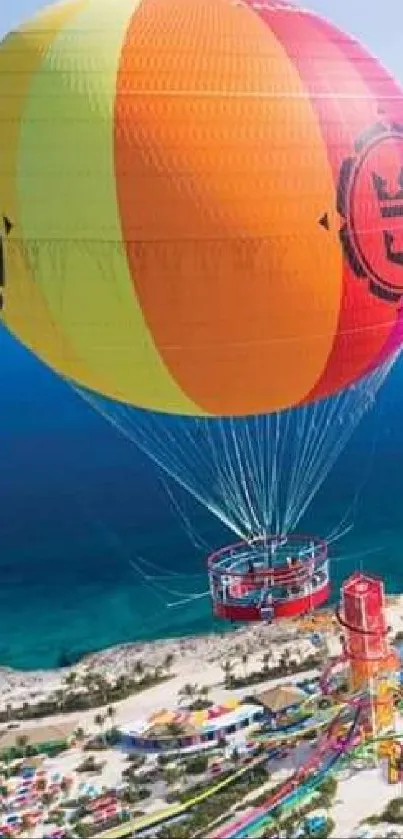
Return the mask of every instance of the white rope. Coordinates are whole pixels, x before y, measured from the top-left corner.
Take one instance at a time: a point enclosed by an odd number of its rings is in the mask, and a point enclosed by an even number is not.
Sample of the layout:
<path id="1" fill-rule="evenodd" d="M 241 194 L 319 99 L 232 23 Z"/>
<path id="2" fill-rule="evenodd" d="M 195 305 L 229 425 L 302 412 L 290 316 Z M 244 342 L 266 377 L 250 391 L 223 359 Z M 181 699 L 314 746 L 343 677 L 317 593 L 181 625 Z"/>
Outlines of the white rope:
<path id="1" fill-rule="evenodd" d="M 266 416 L 210 419 L 162 415 L 130 408 L 74 386 L 78 393 L 116 428 L 151 458 L 156 465 L 239 537 L 246 538 L 252 534 L 289 533 L 295 530 L 366 411 L 373 405 L 375 396 L 394 362 L 394 358 L 380 368 L 342 393 L 321 402 Z M 193 533 L 190 522 L 182 510 L 180 514 L 189 536 Z"/>

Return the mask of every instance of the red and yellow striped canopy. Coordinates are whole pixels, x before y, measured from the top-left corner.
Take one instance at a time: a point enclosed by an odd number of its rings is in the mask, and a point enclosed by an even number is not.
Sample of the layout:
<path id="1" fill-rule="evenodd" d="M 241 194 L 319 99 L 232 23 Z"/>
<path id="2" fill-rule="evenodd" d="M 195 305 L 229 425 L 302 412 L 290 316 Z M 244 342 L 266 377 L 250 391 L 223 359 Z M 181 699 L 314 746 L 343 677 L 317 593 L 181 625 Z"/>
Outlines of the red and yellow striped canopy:
<path id="1" fill-rule="evenodd" d="M 3 321 L 20 340 L 56 371 L 97 392 L 146 408 L 181 414 L 244 415 L 281 409 L 335 393 L 385 360 L 400 345 L 403 335 L 399 301 L 403 290 L 403 104 L 401 90 L 389 75 L 359 44 L 314 15 L 280 2 L 243 0 L 72 0 L 49 8 L 4 40 L 0 48 L 0 211 L 3 216 L 2 253 Z"/>

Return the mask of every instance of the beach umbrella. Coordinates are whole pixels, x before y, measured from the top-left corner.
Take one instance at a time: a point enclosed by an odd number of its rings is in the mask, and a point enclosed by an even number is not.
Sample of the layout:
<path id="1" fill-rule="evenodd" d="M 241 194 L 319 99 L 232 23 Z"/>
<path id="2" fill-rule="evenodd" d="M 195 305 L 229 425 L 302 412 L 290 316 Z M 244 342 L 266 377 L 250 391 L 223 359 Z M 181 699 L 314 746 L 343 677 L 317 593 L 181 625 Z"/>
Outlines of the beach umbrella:
<path id="1" fill-rule="evenodd" d="M 44 10 L 0 45 L 1 285 L 2 320 L 6 327 L 51 368 L 72 383 L 89 402 L 236 533 L 290 532 L 296 525 L 379 388 L 402 342 L 403 242 L 401 237 L 403 145 L 402 91 L 388 72 L 356 41 L 312 13 L 280 0 L 157 0 L 74 0 Z"/>

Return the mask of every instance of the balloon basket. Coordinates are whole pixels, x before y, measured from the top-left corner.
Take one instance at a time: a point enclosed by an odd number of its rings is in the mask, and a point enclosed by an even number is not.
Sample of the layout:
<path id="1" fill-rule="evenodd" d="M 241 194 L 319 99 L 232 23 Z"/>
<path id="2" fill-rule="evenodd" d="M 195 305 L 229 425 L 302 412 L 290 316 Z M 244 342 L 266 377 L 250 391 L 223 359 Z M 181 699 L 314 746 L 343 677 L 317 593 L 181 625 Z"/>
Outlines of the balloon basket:
<path id="1" fill-rule="evenodd" d="M 241 541 L 224 547 L 211 554 L 208 560 L 209 581 L 214 613 L 217 617 L 236 622 L 253 622 L 262 621 L 270 623 L 275 619 L 296 617 L 308 613 L 326 602 L 330 593 L 328 547 L 326 541 L 311 536 L 294 534 L 290 536 L 264 535 Z"/>

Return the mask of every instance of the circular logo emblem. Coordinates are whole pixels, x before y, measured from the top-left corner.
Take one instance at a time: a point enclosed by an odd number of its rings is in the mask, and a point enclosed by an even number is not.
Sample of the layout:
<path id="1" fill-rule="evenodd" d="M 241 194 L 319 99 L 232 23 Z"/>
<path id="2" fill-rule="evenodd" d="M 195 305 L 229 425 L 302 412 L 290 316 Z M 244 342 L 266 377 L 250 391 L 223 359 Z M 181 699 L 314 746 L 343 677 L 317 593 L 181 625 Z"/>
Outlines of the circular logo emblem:
<path id="1" fill-rule="evenodd" d="M 393 126 L 377 125 L 358 140 L 355 147 L 356 155 L 345 160 L 341 167 L 338 188 L 338 211 L 343 218 L 343 225 L 340 231 L 340 239 L 351 268 L 358 277 L 367 279 L 371 292 L 386 300 L 398 302 L 403 294 L 403 126 Z"/>

